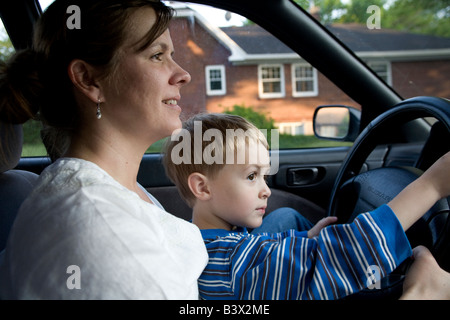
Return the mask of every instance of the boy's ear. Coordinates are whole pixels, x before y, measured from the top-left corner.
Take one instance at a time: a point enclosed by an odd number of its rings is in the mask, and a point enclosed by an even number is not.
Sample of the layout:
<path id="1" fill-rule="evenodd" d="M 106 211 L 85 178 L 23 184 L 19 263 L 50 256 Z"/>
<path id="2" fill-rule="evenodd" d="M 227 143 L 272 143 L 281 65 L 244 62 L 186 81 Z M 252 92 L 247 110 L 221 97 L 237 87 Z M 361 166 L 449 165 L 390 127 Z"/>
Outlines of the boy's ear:
<path id="1" fill-rule="evenodd" d="M 193 172 L 188 178 L 188 184 L 191 191 L 197 199 L 202 200 L 202 201 L 209 200 L 211 196 L 208 184 L 208 180 L 206 176 L 200 173 L 196 172 Z"/>
<path id="2" fill-rule="evenodd" d="M 95 103 L 97 103 L 100 96 L 100 90 L 95 80 L 94 73 L 94 68 L 89 64 L 82 60 L 78 59 L 74 59 L 68 66 L 68 74 L 70 79 L 76 88 L 81 92 L 87 97 Z"/>

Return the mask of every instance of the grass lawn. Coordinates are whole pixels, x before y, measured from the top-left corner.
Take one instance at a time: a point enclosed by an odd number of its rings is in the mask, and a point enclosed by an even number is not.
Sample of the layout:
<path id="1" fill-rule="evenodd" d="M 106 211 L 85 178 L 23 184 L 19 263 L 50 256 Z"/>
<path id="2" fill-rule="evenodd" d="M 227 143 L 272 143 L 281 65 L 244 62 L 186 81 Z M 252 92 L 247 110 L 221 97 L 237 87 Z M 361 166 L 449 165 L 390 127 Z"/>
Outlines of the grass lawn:
<path id="1" fill-rule="evenodd" d="M 307 148 L 329 147 L 344 146 L 351 146 L 353 143 L 346 142 L 332 141 L 319 139 L 314 136 L 300 136 L 280 135 L 279 145 L 279 149 Z M 22 157 L 45 156 L 47 155 L 44 145 L 39 141 L 34 141 L 30 142 L 24 142 L 22 153 Z M 161 152 L 165 139 L 164 139 L 157 142 L 150 147 L 147 151 L 147 153 L 157 153 Z"/>

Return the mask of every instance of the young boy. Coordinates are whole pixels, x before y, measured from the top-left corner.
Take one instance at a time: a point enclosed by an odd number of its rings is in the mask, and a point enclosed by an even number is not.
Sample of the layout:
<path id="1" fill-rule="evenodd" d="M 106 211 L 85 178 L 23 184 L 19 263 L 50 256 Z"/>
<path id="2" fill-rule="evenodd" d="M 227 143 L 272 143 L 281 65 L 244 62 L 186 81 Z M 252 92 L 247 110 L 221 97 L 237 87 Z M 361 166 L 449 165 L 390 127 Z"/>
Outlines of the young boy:
<path id="1" fill-rule="evenodd" d="M 255 228 L 261 225 L 270 192 L 264 177 L 269 172 L 270 162 L 267 141 L 257 128 L 241 117 L 221 114 L 201 114 L 185 122 L 180 133 L 167 144 L 164 162 L 168 176 L 177 186 L 182 197 L 193 210 L 192 222 L 200 228 L 209 254 L 209 262 L 198 281 L 200 296 L 205 299 L 337 299 L 353 293 L 372 284 L 374 269 L 383 277 L 393 271 L 403 260 L 413 254 L 404 232 L 438 200 L 450 193 L 448 184 L 450 156 L 446 155 L 431 168 L 390 202 L 373 211 L 359 215 L 352 223 L 344 225 L 334 225 L 323 228 L 317 237 L 293 230 L 272 234 L 249 234 L 245 228 Z"/>

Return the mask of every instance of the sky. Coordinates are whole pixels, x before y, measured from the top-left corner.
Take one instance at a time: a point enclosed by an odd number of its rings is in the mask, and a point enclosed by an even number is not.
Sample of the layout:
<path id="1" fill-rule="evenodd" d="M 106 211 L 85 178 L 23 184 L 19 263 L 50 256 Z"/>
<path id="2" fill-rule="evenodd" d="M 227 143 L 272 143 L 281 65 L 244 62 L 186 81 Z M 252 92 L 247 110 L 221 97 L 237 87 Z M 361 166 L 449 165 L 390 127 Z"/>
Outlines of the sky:
<path id="1" fill-rule="evenodd" d="M 217 9 L 207 6 L 193 4 L 189 6 L 202 15 L 209 21 L 215 24 L 220 27 L 234 25 L 242 25 L 246 19 L 243 17 L 233 13 L 228 13 L 232 15 L 230 15 L 230 20 L 226 19 L 226 11 L 221 10 Z"/>

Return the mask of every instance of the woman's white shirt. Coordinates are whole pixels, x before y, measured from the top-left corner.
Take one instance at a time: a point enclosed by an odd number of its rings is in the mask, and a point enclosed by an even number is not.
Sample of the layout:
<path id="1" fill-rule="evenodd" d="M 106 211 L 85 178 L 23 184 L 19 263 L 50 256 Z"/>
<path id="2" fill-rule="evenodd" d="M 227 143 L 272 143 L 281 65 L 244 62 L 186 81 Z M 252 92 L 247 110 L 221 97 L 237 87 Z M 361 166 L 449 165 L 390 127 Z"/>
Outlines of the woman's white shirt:
<path id="1" fill-rule="evenodd" d="M 79 159 L 62 158 L 44 170 L 35 189 L 22 206 L 12 229 L 6 250 L 0 286 L 4 298 L 19 299 L 198 299 L 197 280 L 207 263 L 208 257 L 199 229 L 194 225 L 165 212 L 156 199 L 149 195 L 154 204 L 143 201 L 137 194 L 125 188 L 94 163 Z"/>

